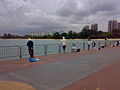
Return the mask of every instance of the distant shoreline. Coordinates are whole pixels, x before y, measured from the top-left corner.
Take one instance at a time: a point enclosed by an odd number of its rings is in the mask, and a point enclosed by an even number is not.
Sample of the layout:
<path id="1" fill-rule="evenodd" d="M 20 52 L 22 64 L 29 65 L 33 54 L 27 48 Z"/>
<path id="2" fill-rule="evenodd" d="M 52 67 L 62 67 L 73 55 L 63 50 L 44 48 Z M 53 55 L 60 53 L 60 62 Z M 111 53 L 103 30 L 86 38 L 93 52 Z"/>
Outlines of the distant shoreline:
<path id="1" fill-rule="evenodd" d="M 62 40 L 60 39 L 31 39 L 34 40 Z M 29 40 L 27 39 L 0 39 L 1 40 Z M 87 39 L 66 39 L 69 40 L 89 40 Z M 106 40 L 104 39 L 90 39 L 93 40 Z M 110 40 L 120 40 L 120 39 L 107 39 Z"/>

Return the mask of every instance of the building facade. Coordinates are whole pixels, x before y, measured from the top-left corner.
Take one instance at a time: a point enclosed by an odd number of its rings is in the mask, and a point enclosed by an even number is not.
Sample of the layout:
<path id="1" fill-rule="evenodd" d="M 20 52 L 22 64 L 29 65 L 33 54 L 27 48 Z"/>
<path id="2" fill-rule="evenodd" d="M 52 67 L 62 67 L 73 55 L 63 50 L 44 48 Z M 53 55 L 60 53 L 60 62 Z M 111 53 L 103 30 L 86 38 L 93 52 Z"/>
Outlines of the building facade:
<path id="1" fill-rule="evenodd" d="M 92 24 L 91 26 L 91 30 L 98 31 L 98 24 L 96 23 L 97 24 Z"/>
<path id="2" fill-rule="evenodd" d="M 111 20 L 109 21 L 108 22 L 108 32 L 113 32 L 113 30 L 115 30 L 119 28 L 120 26 L 118 25 L 119 23 L 115 20 Z"/>

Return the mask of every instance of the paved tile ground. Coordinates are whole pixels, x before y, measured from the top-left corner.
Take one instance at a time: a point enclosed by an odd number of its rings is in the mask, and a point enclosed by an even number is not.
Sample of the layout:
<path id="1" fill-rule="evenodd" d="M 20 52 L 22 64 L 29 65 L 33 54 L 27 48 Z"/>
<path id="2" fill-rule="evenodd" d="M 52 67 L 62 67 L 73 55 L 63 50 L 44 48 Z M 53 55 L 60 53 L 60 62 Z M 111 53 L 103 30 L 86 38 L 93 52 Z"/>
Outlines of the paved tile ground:
<path id="1" fill-rule="evenodd" d="M 40 57 L 40 62 L 31 62 L 31 63 L 27 60 L 29 59 L 20 59 L 5 61 L 0 61 L 0 73 L 9 72 L 23 69 L 33 67 L 33 66 L 45 64 L 54 62 L 61 61 L 71 58 L 75 59 L 73 58 L 75 57 L 79 57 L 79 55 L 83 55 L 82 56 L 87 54 L 91 54 L 96 52 L 96 50 L 92 50 L 88 51 L 89 50 L 84 50 L 84 51 L 77 53 L 68 53 L 70 52 L 66 53 L 61 53 L 48 55 L 40 56 L 39 59 Z"/>
<path id="2" fill-rule="evenodd" d="M 60 90 L 120 90 L 120 61 L 107 67 L 97 72 L 90 75 L 89 76 L 77 81 L 77 82 L 71 84 L 67 86 Z"/>
<path id="3" fill-rule="evenodd" d="M 51 55 L 41 56 L 41 61 L 39 62 L 29 63 L 27 59 L 17 60 L 5 61 L 1 61 L 0 64 L 0 80 L 11 81 L 19 82 L 28 83 L 27 85 L 32 85 L 29 87 L 34 88 L 31 90 L 35 90 L 33 89 L 36 88 L 36 90 L 81 90 L 120 90 L 120 82 L 119 84 L 120 78 L 119 79 L 120 73 L 120 54 L 119 56 L 120 48 L 118 47 L 109 47 L 99 51 L 99 50 L 92 49 L 94 50 L 88 50 L 82 51 L 78 53 L 64 53 Z M 20 90 L 18 89 L 12 89 L 15 90 Z M 6 85 L 4 85 L 7 87 L 10 87 Z M 0 82 L 0 83 L 4 83 L 2 82 Z M 30 89 L 25 89 L 28 90 Z M 1 86 L 0 89 L 1 90 Z"/>

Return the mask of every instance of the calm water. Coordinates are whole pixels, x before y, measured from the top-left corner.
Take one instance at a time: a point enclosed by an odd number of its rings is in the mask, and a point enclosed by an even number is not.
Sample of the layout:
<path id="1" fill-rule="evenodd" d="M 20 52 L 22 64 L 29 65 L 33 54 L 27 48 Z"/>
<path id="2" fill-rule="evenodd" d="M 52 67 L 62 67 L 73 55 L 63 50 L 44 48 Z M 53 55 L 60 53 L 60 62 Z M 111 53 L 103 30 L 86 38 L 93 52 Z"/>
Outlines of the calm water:
<path id="1" fill-rule="evenodd" d="M 21 46 L 26 45 L 26 44 L 28 40 L 20 40 L 22 39 L 16 40 L 8 40 L 2 39 L 4 40 L 0 40 L 0 46 Z M 60 40 L 31 40 L 35 43 L 33 44 L 60 44 Z M 67 40 L 68 43 L 73 43 L 80 42 L 84 42 L 88 40 Z"/>

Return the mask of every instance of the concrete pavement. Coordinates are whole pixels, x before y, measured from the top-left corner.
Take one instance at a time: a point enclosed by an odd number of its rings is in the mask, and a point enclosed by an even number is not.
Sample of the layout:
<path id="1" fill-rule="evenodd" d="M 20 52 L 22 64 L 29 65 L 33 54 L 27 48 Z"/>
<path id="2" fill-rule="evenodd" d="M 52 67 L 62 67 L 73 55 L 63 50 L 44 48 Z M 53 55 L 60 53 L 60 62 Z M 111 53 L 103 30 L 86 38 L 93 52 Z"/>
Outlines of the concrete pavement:
<path id="1" fill-rule="evenodd" d="M 104 90 L 106 89 L 100 89 L 100 87 L 96 87 L 93 89 L 88 88 L 85 89 L 86 85 L 84 88 L 79 89 L 74 89 L 75 84 L 77 82 L 82 82 L 80 81 L 98 72 L 103 70 L 104 68 L 108 67 L 113 64 L 116 63 L 120 62 L 120 48 L 118 47 L 109 47 L 98 51 L 100 50 L 96 50 L 82 51 L 78 53 L 67 53 L 57 54 L 53 55 L 41 56 L 41 61 L 39 62 L 34 63 L 30 63 L 25 59 L 20 61 L 16 60 L 17 61 L 10 61 L 13 62 L 11 65 L 7 61 L 5 62 L 0 62 L 3 63 L 7 66 L 5 68 L 5 66 L 1 64 L 0 69 L 1 74 L 0 75 L 0 80 L 12 81 L 23 82 L 28 84 L 32 86 L 37 90 L 57 90 L 61 89 L 68 90 L 71 85 L 73 87 L 69 90 L 91 90 L 97 89 Z M 76 86 L 77 87 L 84 84 L 79 83 L 81 84 Z M 73 83 L 74 85 L 72 85 Z M 118 89 L 119 90 L 120 88 Z"/>

